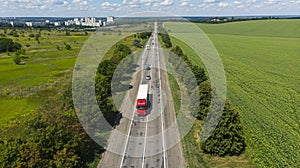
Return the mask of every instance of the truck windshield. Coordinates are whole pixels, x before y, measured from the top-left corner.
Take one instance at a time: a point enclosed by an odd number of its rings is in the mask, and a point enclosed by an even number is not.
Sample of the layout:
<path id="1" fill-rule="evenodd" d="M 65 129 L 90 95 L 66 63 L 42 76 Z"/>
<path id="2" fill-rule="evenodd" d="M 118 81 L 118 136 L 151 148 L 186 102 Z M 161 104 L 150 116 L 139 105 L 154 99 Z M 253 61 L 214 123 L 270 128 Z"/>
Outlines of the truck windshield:
<path id="1" fill-rule="evenodd" d="M 137 106 L 137 109 L 141 110 L 145 110 L 147 108 L 144 106 Z"/>

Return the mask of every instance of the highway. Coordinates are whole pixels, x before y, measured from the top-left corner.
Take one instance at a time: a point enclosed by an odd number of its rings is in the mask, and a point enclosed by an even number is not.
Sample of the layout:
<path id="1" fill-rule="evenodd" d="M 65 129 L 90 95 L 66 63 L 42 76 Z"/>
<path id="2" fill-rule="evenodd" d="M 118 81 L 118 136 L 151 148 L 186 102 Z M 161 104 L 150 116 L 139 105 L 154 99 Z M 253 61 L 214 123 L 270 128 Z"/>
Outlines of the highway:
<path id="1" fill-rule="evenodd" d="M 157 23 L 155 22 L 154 30 L 147 44 L 150 48 L 145 48 L 138 62 L 139 66 L 133 78 L 132 82 L 133 88 L 126 95 L 120 109 L 123 115 L 120 125 L 111 133 L 107 149 L 97 167 L 120 168 L 162 168 L 185 167 L 184 159 L 180 142 L 179 144 L 173 145 L 168 145 L 168 142 L 175 142 L 174 138 L 179 138 L 179 131 L 164 131 L 170 126 L 176 122 L 176 118 L 174 108 L 173 101 L 168 82 L 167 74 L 161 48 L 158 40 L 157 29 Z M 135 104 L 137 92 L 139 84 L 149 84 L 149 91 L 148 95 L 151 105 L 147 112 L 147 116 L 138 116 L 136 111 Z M 146 75 L 151 75 L 151 80 L 146 80 Z M 147 65 L 151 67 L 151 70 L 146 70 Z"/>

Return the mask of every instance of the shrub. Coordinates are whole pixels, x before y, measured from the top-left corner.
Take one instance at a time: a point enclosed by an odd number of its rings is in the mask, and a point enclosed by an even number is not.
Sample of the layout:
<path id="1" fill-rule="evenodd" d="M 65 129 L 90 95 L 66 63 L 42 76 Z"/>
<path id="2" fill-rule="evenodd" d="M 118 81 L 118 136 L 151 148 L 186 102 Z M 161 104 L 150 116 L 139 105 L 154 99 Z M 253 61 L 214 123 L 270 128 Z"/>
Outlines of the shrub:
<path id="1" fill-rule="evenodd" d="M 14 52 L 20 49 L 21 49 L 22 46 L 20 46 L 22 45 L 16 42 L 13 42 L 13 40 L 8 38 L 0 38 L 0 53 L 3 52 Z"/>
<path id="2" fill-rule="evenodd" d="M 66 44 L 65 47 L 66 50 L 71 50 L 71 46 L 68 44 Z"/>
<path id="3" fill-rule="evenodd" d="M 222 156 L 230 155 L 230 156 L 234 155 L 238 155 L 242 153 L 245 149 L 246 145 L 242 127 L 240 120 L 239 112 L 238 112 L 236 108 L 228 103 L 226 103 L 221 119 L 218 124 L 212 135 L 203 143 L 201 145 L 202 150 L 206 153 L 213 155 Z"/>

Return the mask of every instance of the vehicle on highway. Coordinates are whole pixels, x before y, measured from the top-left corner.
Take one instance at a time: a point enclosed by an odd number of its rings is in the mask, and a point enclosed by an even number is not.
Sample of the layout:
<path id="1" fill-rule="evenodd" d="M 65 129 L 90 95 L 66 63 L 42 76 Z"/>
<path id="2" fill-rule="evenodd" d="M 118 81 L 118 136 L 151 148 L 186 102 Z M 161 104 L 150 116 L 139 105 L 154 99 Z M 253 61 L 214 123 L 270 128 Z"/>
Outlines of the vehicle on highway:
<path id="1" fill-rule="evenodd" d="M 147 114 L 148 100 L 148 84 L 141 84 L 139 87 L 137 98 L 136 109 L 137 107 L 137 114 L 141 116 L 145 116 Z"/>
<path id="2" fill-rule="evenodd" d="M 146 45 L 146 49 L 149 50 L 150 50 L 150 46 L 148 45 Z"/>
<path id="3" fill-rule="evenodd" d="M 146 78 L 146 80 L 151 80 L 151 76 L 149 75 L 147 75 Z"/>
<path id="4" fill-rule="evenodd" d="M 151 68 L 152 67 L 148 66 L 147 65 L 146 70 L 151 70 Z"/>

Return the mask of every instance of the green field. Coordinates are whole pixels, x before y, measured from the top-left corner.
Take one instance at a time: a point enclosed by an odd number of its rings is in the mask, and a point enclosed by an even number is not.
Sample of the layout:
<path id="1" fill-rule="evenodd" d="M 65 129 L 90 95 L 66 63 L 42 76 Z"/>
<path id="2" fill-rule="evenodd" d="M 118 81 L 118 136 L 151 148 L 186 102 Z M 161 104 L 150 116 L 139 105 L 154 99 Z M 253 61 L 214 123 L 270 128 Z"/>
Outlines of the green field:
<path id="1" fill-rule="evenodd" d="M 70 78 L 77 56 L 83 44 L 88 38 L 90 36 L 83 36 L 78 33 L 71 33 L 71 36 L 66 36 L 64 31 L 52 31 L 42 30 L 41 33 L 40 43 L 33 38 L 28 37 L 31 34 L 38 34 L 40 30 L 34 29 L 33 30 L 27 29 L 17 30 L 20 37 L 14 37 L 7 35 L 7 39 L 8 37 L 21 44 L 26 51 L 26 55 L 30 58 L 25 59 L 26 65 L 17 65 L 13 62 L 12 53 L 4 53 L 0 54 L 0 104 L 1 102 L 0 111 L 0 124 L 6 124 L 11 121 L 32 112 L 43 104 L 47 99 L 50 94 L 56 94 L 54 88 L 60 86 L 68 78 Z M 64 48 L 65 44 L 70 44 L 72 48 L 71 50 L 67 50 Z M 4 30 L 0 30 L 0 34 L 4 32 Z M 60 50 L 56 49 L 59 45 Z M 7 30 L 9 33 L 11 30 Z"/>
<path id="2" fill-rule="evenodd" d="M 208 36 L 216 48 L 222 60 L 226 72 L 227 84 L 227 97 L 232 103 L 241 109 L 242 122 L 245 129 L 247 145 L 246 155 L 249 157 L 251 162 L 260 167 L 299 167 L 300 159 L 300 130 L 300 82 L 300 70 L 299 66 L 300 60 L 300 20 L 268 20 L 264 21 L 252 21 L 213 25 L 209 24 L 197 24 Z M 192 57 L 193 54 L 186 54 Z"/>

